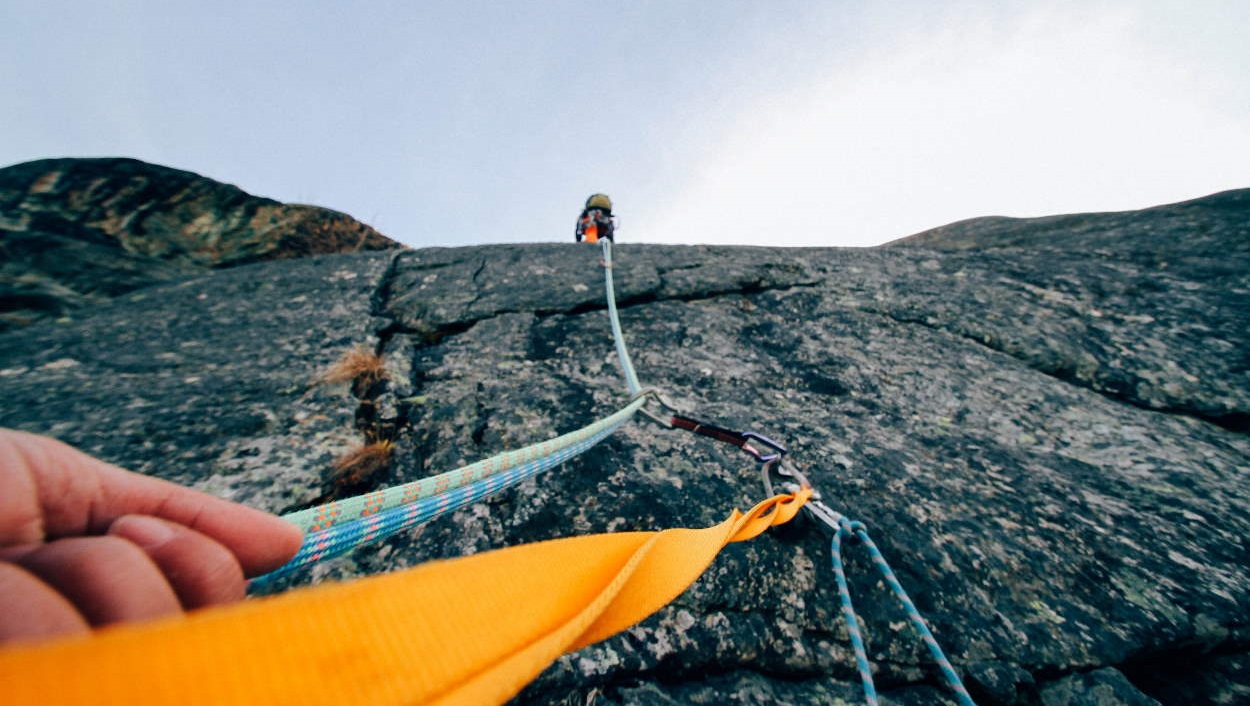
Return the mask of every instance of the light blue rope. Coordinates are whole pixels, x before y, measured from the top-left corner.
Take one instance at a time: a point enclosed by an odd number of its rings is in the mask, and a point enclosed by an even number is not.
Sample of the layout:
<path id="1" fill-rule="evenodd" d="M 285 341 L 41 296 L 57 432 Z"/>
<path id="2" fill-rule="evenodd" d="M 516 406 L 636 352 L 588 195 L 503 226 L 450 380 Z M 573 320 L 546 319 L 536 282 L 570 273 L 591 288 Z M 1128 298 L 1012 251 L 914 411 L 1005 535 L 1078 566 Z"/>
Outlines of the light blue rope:
<path id="1" fill-rule="evenodd" d="M 252 590 L 262 590 L 274 581 L 310 564 L 340 555 L 363 545 L 377 541 L 502 491 L 525 479 L 558 465 L 586 451 L 617 430 L 628 419 L 623 419 L 583 441 L 548 455 L 445 493 L 425 498 L 321 530 L 307 533 L 297 555 L 285 565 L 252 581 Z"/>
<path id="2" fill-rule="evenodd" d="M 394 507 L 409 504 L 425 498 L 441 494 L 553 453 L 589 438 L 603 429 L 631 418 L 647 401 L 638 399 L 612 414 L 571 432 L 520 449 L 503 452 L 491 457 L 442 474 L 340 500 L 335 500 L 322 505 L 283 515 L 283 519 L 297 526 L 306 533 L 324 530 L 331 526 L 363 518 Z"/>
<path id="3" fill-rule="evenodd" d="M 838 527 L 831 541 L 833 567 L 837 581 L 843 613 L 846 618 L 853 648 L 867 702 L 872 706 L 877 706 L 878 702 L 864 643 L 854 611 L 841 557 L 841 548 L 843 536 L 849 540 L 858 538 L 868 550 L 872 560 L 904 608 L 912 625 L 919 634 L 937 664 L 949 686 L 962 706 L 975 706 L 960 678 L 947 658 L 921 615 L 901 585 L 884 557 L 869 536 L 863 523 L 849 520 L 839 515 L 837 519 Z"/>
<path id="4" fill-rule="evenodd" d="M 619 319 L 614 288 L 612 253 L 612 239 L 601 239 L 605 272 L 605 281 L 606 297 L 610 322 L 616 348 L 629 393 L 631 397 L 639 394 L 641 390 L 639 382 L 627 349 Z"/>
<path id="5" fill-rule="evenodd" d="M 263 590 L 277 580 L 313 563 L 346 553 L 360 546 L 374 542 L 489 496 L 578 455 L 613 433 L 629 420 L 645 403 L 623 336 L 616 307 L 611 262 L 611 240 L 603 239 L 606 293 L 614 340 L 629 391 L 636 399 L 617 413 L 564 436 L 514 452 L 509 452 L 439 476 L 302 511 L 283 517 L 305 530 L 304 540 L 296 556 L 283 566 L 251 581 L 250 590 Z M 552 451 L 531 460 L 526 457 L 548 450 Z"/>
<path id="6" fill-rule="evenodd" d="M 858 671 L 867 703 L 871 706 L 879 706 L 871 671 L 871 666 L 867 656 L 865 645 L 854 609 L 841 557 L 841 531 L 834 531 L 832 539 L 832 562 L 843 614 L 846 621 Z"/>

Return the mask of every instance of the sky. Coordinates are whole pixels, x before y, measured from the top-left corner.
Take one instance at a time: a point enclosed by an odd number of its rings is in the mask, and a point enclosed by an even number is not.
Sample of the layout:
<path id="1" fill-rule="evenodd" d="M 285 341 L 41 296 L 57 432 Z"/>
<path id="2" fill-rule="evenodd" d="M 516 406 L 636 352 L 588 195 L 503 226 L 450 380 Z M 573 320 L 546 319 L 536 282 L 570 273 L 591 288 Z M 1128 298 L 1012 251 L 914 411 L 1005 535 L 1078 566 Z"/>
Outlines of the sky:
<path id="1" fill-rule="evenodd" d="M 574 221 L 588 194 L 607 192 L 616 203 L 619 241 L 807 246 L 869 246 L 965 218 L 1136 209 L 1250 185 L 1250 3 L 1243 0 L 824 1 L 404 2 L 105 0 L 2 0 L 0 15 L 0 166 L 46 157 L 127 156 L 195 172 L 280 201 L 315 204 L 344 211 L 411 247 L 571 240 Z"/>

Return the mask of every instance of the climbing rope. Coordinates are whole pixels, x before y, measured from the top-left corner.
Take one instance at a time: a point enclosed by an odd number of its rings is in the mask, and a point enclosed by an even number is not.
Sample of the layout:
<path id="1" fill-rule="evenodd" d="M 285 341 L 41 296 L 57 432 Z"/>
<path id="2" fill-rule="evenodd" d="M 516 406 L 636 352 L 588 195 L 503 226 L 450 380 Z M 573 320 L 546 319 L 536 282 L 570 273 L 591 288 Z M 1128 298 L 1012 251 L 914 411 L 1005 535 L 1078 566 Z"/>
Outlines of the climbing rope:
<path id="1" fill-rule="evenodd" d="M 295 557 L 281 567 L 252 581 L 250 588 L 253 592 L 264 591 L 278 579 L 308 565 L 346 553 L 358 547 L 375 542 L 497 493 L 579 455 L 619 429 L 647 402 L 647 396 L 640 396 L 615 413 L 570 433 L 514 451 L 506 452 L 452 471 L 399 486 L 292 513 L 282 517 L 306 530 L 304 539 Z"/>
<path id="2" fill-rule="evenodd" d="M 619 429 L 646 402 L 646 398 L 640 398 L 611 416 L 564 436 L 508 454 L 503 454 L 427 480 L 443 479 L 432 486 L 437 489 L 443 482 L 447 490 L 419 495 L 429 487 L 409 484 L 412 488 L 396 496 L 405 497 L 411 492 L 413 498 L 383 508 L 380 492 L 374 505 L 364 504 L 357 519 L 336 523 L 330 509 L 317 508 L 299 551 L 289 562 L 278 569 L 253 580 L 250 587 L 255 592 L 264 591 L 277 580 L 305 566 L 351 551 L 488 497 L 579 455 Z M 536 448 L 546 452 L 529 460 L 517 461 L 528 457 Z M 481 478 L 473 483 L 464 481 L 475 476 Z M 314 529 L 322 522 L 329 524 L 323 529 Z"/>
<path id="3" fill-rule="evenodd" d="M 860 541 L 868 551 L 872 561 L 903 607 L 910 622 L 925 644 L 947 683 L 962 706 L 975 706 L 961 679 L 944 653 L 923 617 L 910 598 L 881 552 L 869 536 L 865 523 L 851 520 L 826 505 L 806 477 L 791 465 L 778 460 L 762 466 L 765 491 L 771 495 L 775 490 L 770 473 L 774 471 L 797 482 L 786 483 L 786 487 L 806 488 L 813 494 L 803 509 L 832 530 L 831 549 L 831 562 L 835 575 L 842 612 L 846 623 L 866 701 L 871 706 L 879 705 L 864 641 L 852 600 L 842 558 L 843 541 Z"/>
<path id="4" fill-rule="evenodd" d="M 646 404 L 653 392 L 643 393 L 632 364 L 619 321 L 613 279 L 611 239 L 601 239 L 608 311 L 618 357 L 632 401 L 619 411 L 573 432 L 514 451 L 509 451 L 446 473 L 287 514 L 282 517 L 306 532 L 300 550 L 287 564 L 252 581 L 250 591 L 261 592 L 272 586 L 275 581 L 305 566 L 346 553 L 490 496 L 579 455 L 616 431 Z"/>
<path id="5" fill-rule="evenodd" d="M 630 419 L 645 402 L 646 398 L 637 398 L 616 412 L 572 432 L 516 450 L 507 451 L 458 469 L 397 486 L 371 492 L 284 515 L 283 519 L 299 527 L 306 532 L 322 530 L 338 524 L 364 518 L 395 507 L 447 492 L 521 465 L 539 461 L 594 437 L 602 438 L 601 433 L 607 429 L 615 430 Z"/>
<path id="6" fill-rule="evenodd" d="M 603 262 L 605 273 L 605 282 L 606 298 L 611 328 L 614 339 L 616 349 L 628 391 L 631 396 L 637 396 L 641 390 L 624 338 L 618 315 L 614 285 L 612 251 L 612 240 L 607 238 L 599 240 L 602 244 Z"/>
<path id="7" fill-rule="evenodd" d="M 947 683 L 963 706 L 975 706 L 960 678 L 940 647 L 924 619 L 903 588 L 878 548 L 869 536 L 863 523 L 839 516 L 837 528 L 831 540 L 832 562 L 838 587 L 843 613 L 847 622 L 863 687 L 869 704 L 874 706 L 878 704 L 863 639 L 859 629 L 844 570 L 841 554 L 843 540 L 859 540 L 869 552 L 871 559 L 903 607 L 910 621 L 933 657 Z"/>

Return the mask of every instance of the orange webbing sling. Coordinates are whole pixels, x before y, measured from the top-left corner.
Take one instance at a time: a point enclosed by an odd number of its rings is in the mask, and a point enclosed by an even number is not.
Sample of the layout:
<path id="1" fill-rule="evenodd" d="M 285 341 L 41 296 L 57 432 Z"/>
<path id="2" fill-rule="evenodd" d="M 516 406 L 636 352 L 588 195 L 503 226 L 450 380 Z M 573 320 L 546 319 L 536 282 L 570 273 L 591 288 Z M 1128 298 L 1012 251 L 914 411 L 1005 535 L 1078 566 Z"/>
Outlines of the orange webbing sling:
<path id="1" fill-rule="evenodd" d="M 319 705 L 499 704 L 511 697 L 559 655 L 603 639 L 641 620 L 676 597 L 704 571 L 725 544 L 752 538 L 770 526 L 790 520 L 811 494 L 806 490 L 770 498 L 743 514 L 736 510 L 724 523 L 708 528 L 592 535 L 518 546 L 358 580 L 309 588 L 169 619 L 105 629 L 91 636 L 0 649 L 0 688 L 6 704 L 66 704 L 135 706 L 139 704 L 264 704 Z"/>

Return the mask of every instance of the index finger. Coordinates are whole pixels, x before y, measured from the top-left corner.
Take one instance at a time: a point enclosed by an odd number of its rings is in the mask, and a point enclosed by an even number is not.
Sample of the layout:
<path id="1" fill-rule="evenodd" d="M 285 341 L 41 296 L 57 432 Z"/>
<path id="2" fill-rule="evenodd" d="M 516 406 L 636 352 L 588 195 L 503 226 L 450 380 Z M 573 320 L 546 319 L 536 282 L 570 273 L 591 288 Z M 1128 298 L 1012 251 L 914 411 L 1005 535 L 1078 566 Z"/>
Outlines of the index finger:
<path id="1" fill-rule="evenodd" d="M 115 519 L 128 514 L 150 515 L 179 523 L 214 539 L 235 554 L 247 576 L 275 569 L 296 553 L 303 537 L 299 529 L 275 516 L 163 480 L 132 473 L 85 454 L 65 444 L 49 438 L 10 430 L 0 430 L 0 544 L 40 542 L 61 537 L 104 533 Z"/>

